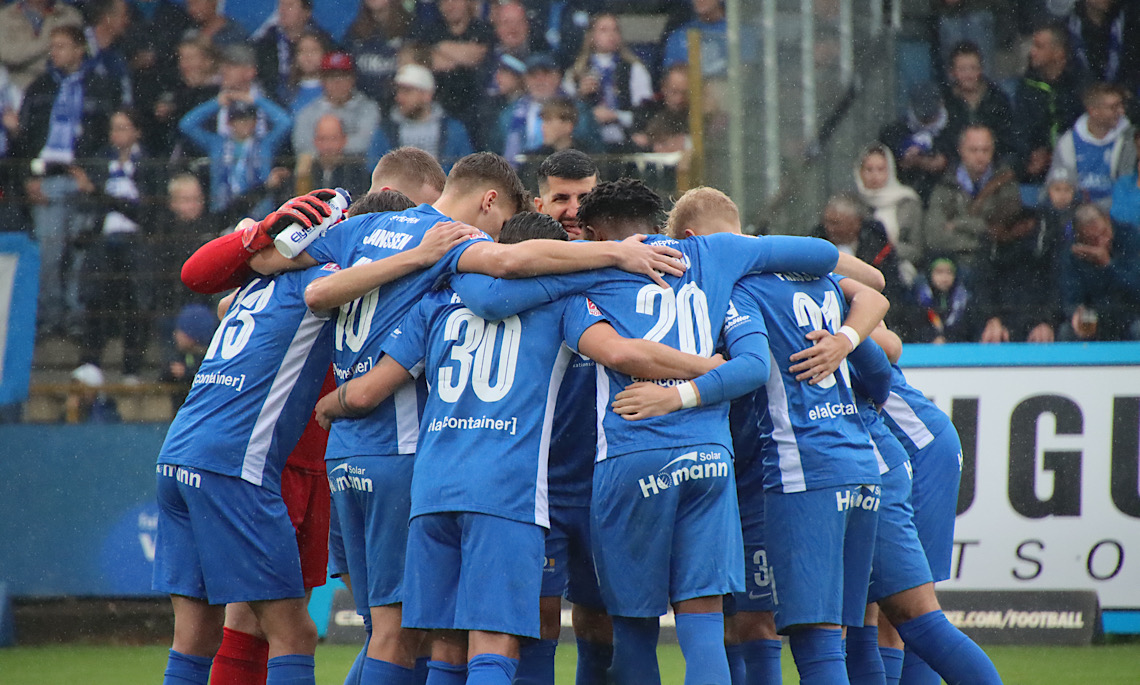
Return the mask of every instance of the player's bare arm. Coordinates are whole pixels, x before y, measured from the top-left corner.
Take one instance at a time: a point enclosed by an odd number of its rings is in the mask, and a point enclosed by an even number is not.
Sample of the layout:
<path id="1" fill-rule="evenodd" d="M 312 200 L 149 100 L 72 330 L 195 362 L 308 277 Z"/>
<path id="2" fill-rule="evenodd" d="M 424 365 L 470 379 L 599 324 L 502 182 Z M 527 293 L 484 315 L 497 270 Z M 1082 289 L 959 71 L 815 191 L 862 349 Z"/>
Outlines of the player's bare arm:
<path id="1" fill-rule="evenodd" d="M 724 358 L 718 354 L 710 358 L 682 352 L 663 344 L 642 339 L 624 338 L 609 323 L 600 322 L 585 330 L 578 342 L 578 349 L 596 362 L 632 377 L 655 379 L 692 379 L 702 375 L 724 363 Z"/>
<path id="2" fill-rule="evenodd" d="M 845 278 L 840 281 L 840 286 L 851 307 L 837 335 L 821 329 L 809 332 L 806 337 L 815 344 L 810 348 L 793 354 L 789 359 L 796 364 L 789 368 L 799 381 L 807 381 L 813 385 L 825 379 L 837 370 L 840 364 L 861 340 L 865 340 L 880 323 L 890 307 L 890 303 L 881 293 L 851 278 Z"/>
<path id="3" fill-rule="evenodd" d="M 683 397 L 676 387 L 666 387 L 648 382 L 636 382 L 617 394 L 611 406 L 614 412 L 628 420 L 638 420 L 661 416 L 684 409 Z M 696 406 L 700 405 L 699 391 L 692 382 L 684 384 L 692 391 Z"/>
<path id="4" fill-rule="evenodd" d="M 451 249 L 479 233 L 474 227 L 458 222 L 441 222 L 426 232 L 422 241 L 415 247 L 387 258 L 368 263 L 355 265 L 315 281 L 306 288 L 305 297 L 306 303 L 311 309 L 318 310 L 332 309 L 353 301 L 379 287 L 416 271 L 433 265 Z"/>
<path id="5" fill-rule="evenodd" d="M 872 332 L 871 337 L 883 350 L 892 364 L 897 364 L 902 353 L 903 343 L 897 334 L 887 328 L 885 324 L 880 324 Z"/>
<path id="6" fill-rule="evenodd" d="M 880 270 L 851 255 L 840 251 L 837 264 L 833 271 L 838 274 L 858 281 L 878 291 L 882 291 L 886 286 L 885 278 Z"/>
<path id="7" fill-rule="evenodd" d="M 324 396 L 318 401 L 315 411 L 318 423 L 327 430 L 335 419 L 364 416 L 373 410 L 383 401 L 389 397 L 401 386 L 412 379 L 412 375 L 403 367 L 389 356 L 384 356 L 372 370 L 339 386 L 337 390 Z"/>
<path id="8" fill-rule="evenodd" d="M 466 249 L 458 262 L 458 271 L 480 273 L 501 278 L 520 278 L 613 267 L 632 273 L 645 274 L 664 288 L 669 286 L 659 275 L 664 272 L 678 277 L 684 273 L 684 266 L 679 260 L 681 252 L 663 245 L 647 245 L 642 242 L 646 236 L 639 235 L 623 241 L 576 242 L 570 243 L 554 240 L 531 240 L 511 245 L 481 242 Z"/>

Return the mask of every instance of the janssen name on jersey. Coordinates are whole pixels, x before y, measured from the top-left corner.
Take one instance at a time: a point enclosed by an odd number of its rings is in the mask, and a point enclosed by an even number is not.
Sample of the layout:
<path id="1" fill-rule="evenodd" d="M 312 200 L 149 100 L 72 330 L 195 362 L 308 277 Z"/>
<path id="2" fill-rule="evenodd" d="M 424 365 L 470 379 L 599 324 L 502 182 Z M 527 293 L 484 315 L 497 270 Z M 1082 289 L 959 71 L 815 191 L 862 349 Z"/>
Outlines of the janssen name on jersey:
<path id="1" fill-rule="evenodd" d="M 239 290 L 213 337 L 187 399 L 173 420 L 157 463 L 190 466 L 238 478 L 279 492 L 281 469 L 305 427 L 318 398 L 331 356 L 332 320 L 317 315 L 306 307 L 303 295 L 307 284 L 337 268 L 332 264 L 270 277 L 255 277 Z"/>
<path id="2" fill-rule="evenodd" d="M 371 369 L 378 360 L 382 343 L 417 301 L 444 277 L 455 273 L 460 254 L 475 241 L 467 241 L 449 251 L 436 265 L 387 284 L 340 308 L 335 322 L 333 362 L 337 383 L 342 383 Z M 379 260 L 415 247 L 421 242 L 426 231 L 438 223 L 449 219 L 429 205 L 424 204 L 406 211 L 367 214 L 348 219 L 327 232 L 307 248 L 307 253 L 317 261 L 353 265 Z M 335 422 L 330 433 L 325 459 L 357 456 L 407 454 L 415 452 L 419 434 L 420 413 L 426 400 L 426 385 L 420 380 L 406 385 L 368 416 L 358 420 Z M 490 240 L 486 236 L 474 240 Z"/>

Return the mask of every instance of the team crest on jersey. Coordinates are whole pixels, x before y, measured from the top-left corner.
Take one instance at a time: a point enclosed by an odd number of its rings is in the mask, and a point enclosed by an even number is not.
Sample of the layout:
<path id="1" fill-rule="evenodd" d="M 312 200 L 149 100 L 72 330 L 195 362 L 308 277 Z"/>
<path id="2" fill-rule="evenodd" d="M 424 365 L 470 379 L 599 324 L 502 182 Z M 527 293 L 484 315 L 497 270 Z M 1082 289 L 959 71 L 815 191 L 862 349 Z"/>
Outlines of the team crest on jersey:
<path id="1" fill-rule="evenodd" d="M 590 315 L 597 317 L 602 317 L 601 313 L 597 306 L 588 298 L 586 298 L 587 308 Z"/>
<path id="2" fill-rule="evenodd" d="M 329 262 L 320 267 L 322 271 L 335 272 L 341 270 L 340 266 L 338 264 Z"/>

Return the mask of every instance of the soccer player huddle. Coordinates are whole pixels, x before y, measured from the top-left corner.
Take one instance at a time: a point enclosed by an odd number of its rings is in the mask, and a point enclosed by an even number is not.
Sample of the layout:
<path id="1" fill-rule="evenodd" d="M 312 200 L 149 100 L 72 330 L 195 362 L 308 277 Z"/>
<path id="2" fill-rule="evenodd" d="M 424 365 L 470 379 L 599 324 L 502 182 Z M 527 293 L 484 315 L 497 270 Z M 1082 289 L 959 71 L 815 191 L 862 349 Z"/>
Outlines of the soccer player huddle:
<path id="1" fill-rule="evenodd" d="M 781 636 L 787 636 L 802 683 L 1000 683 L 987 655 L 944 619 L 932 583 L 949 575 L 961 447 L 949 419 L 909 384 L 896 364 L 902 343 L 880 323 L 890 304 L 879 293 L 882 275 L 821 239 L 741 236 L 737 207 L 711 187 L 689 190 L 665 217 L 661 198 L 636 179 L 601 182 L 591 159 L 573 149 L 554 154 L 541 166 L 535 207 L 512 167 L 498 155 L 480 152 L 457 161 L 446 180 L 434 159 L 405 147 L 380 160 L 370 192 L 291 260 L 272 247 L 275 235 L 294 224 L 313 228 L 331 214 L 332 191 L 315 191 L 202 247 L 182 269 L 188 286 L 214 292 L 234 288 L 192 391 L 173 423 L 158 460 L 159 525 L 154 587 L 171 595 L 176 625 L 164 683 L 313 683 L 316 630 L 306 611 L 306 590 L 323 582 L 325 542 L 304 523 L 306 505 L 320 530 L 322 499 L 331 495 L 329 570 L 345 579 L 370 635 L 346 683 L 552 685 L 563 596 L 571 603 L 578 650 L 577 683 L 659 684 L 656 651 L 660 617 L 672 606 L 689 685 L 780 683 Z M 312 457 L 323 453 L 325 473 L 313 472 Z"/>

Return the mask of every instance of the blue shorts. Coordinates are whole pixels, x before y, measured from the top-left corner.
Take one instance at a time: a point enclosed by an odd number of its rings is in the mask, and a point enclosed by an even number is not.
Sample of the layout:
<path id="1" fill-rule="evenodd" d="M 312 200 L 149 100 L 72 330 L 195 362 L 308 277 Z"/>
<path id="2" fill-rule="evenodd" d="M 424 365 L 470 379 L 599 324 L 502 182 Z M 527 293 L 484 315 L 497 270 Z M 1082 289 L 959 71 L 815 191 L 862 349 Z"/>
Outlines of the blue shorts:
<path id="1" fill-rule="evenodd" d="M 911 501 L 914 511 L 914 523 L 927 558 L 930 570 L 935 582 L 948 579 L 950 575 L 959 484 L 961 476 L 962 452 L 960 440 L 955 428 L 951 425 L 938 434 L 928 445 L 913 455 L 911 459 L 914 474 Z"/>
<path id="2" fill-rule="evenodd" d="M 731 606 L 731 613 L 742 612 L 773 612 L 775 605 L 765 543 L 764 491 L 759 489 L 751 492 L 742 492 L 738 489 L 738 499 L 740 508 L 744 558 L 744 577 L 745 589 L 732 595 L 732 600 L 727 605 Z"/>
<path id="3" fill-rule="evenodd" d="M 604 611 L 604 603 L 601 597 L 590 544 L 590 511 L 588 506 L 550 506 L 550 530 L 546 535 L 541 597 L 564 596 L 570 603 Z"/>
<path id="4" fill-rule="evenodd" d="M 325 461 L 333 503 L 338 518 L 347 568 L 351 576 L 353 595 L 357 610 L 362 615 L 367 614 L 370 607 L 396 604 L 402 601 L 404 564 L 411 499 L 410 492 L 414 455 L 351 457 Z"/>
<path id="5" fill-rule="evenodd" d="M 285 504 L 279 494 L 237 478 L 192 468 L 160 464 L 157 468 L 157 495 L 159 510 L 153 582 L 153 589 L 166 593 L 200 599 L 215 605 L 230 603 L 303 597 L 305 592 L 296 535 Z"/>
<path id="6" fill-rule="evenodd" d="M 611 616 L 652 617 L 664 615 L 670 603 L 693 598 L 720 595 L 743 590 L 743 547 L 730 451 L 718 445 L 702 445 L 666 450 L 645 450 L 607 459 L 595 465 L 591 520 L 593 553 L 605 605 Z"/>
<path id="7" fill-rule="evenodd" d="M 794 493 L 767 492 L 765 501 L 767 557 L 773 588 L 776 629 L 782 633 L 790 626 L 805 624 L 863 625 L 876 531 L 877 511 L 881 487 L 877 485 L 853 485 Z"/>
<path id="8" fill-rule="evenodd" d="M 405 628 L 477 630 L 537 638 L 540 630 L 539 595 L 541 585 L 544 529 L 536 524 L 520 522 L 485 514 L 466 512 L 450 512 L 417 516 L 410 522 L 405 577 L 405 598 L 402 617 Z"/>
<path id="9" fill-rule="evenodd" d="M 905 462 L 882 475 L 882 491 L 871 576 L 868 593 L 868 602 L 875 602 L 900 592 L 931 582 L 931 575 L 926 557 L 913 522 L 913 511 L 910 505 L 911 476 L 909 462 Z"/>
<path id="10" fill-rule="evenodd" d="M 330 577 L 336 578 L 349 572 L 345 555 L 344 544 L 340 529 L 340 522 L 336 511 L 335 502 L 330 501 L 330 518 L 328 548 L 329 552 L 328 559 L 328 573 Z"/>

